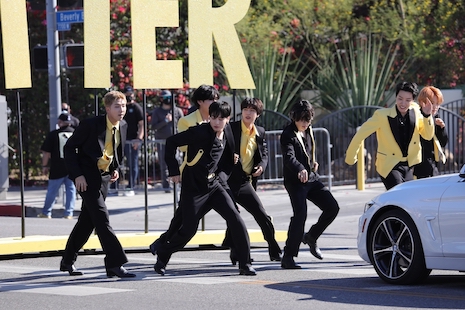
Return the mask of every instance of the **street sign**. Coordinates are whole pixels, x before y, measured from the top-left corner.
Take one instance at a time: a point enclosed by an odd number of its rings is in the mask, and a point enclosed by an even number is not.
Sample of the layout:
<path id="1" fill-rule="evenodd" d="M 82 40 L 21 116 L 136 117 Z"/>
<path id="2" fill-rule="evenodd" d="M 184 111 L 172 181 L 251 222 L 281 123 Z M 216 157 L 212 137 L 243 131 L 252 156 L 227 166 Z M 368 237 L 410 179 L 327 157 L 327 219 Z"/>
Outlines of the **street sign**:
<path id="1" fill-rule="evenodd" d="M 57 23 L 57 30 L 60 31 L 67 31 L 71 30 L 71 26 L 70 23 Z"/>
<path id="2" fill-rule="evenodd" d="M 83 10 L 70 10 L 68 11 L 60 11 L 56 12 L 56 22 L 59 23 L 83 23 L 84 21 L 84 14 Z"/>
<path id="3" fill-rule="evenodd" d="M 57 30 L 60 31 L 67 31 L 71 29 L 70 23 L 83 23 L 84 19 L 84 14 L 83 10 L 70 10 L 68 11 L 60 11 L 56 12 L 56 18 Z"/>

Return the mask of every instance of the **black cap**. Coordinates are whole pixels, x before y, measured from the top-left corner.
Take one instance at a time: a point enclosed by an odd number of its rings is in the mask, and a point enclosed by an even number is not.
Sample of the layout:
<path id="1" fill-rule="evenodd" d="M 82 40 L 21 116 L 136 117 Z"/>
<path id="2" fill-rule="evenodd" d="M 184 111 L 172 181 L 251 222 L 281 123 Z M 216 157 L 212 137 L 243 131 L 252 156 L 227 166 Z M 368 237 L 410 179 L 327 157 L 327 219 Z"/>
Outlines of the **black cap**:
<path id="1" fill-rule="evenodd" d="M 71 120 L 71 118 L 69 114 L 67 113 L 63 113 L 59 115 L 58 119 L 65 122 L 70 122 Z"/>
<path id="2" fill-rule="evenodd" d="M 124 93 L 129 93 L 127 92 L 132 93 L 134 92 L 132 87 L 130 85 L 126 85 L 128 86 L 125 86 L 124 91 Z"/>

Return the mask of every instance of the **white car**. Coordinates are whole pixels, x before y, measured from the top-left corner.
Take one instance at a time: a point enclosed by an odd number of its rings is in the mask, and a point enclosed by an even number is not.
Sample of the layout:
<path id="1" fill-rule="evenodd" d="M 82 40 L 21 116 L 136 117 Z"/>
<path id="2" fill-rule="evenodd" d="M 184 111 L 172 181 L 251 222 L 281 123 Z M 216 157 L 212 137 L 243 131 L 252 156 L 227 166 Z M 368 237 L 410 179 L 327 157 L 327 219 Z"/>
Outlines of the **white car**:
<path id="1" fill-rule="evenodd" d="M 366 204 L 364 212 L 359 221 L 359 228 L 357 240 L 359 256 L 367 262 L 371 263 L 382 280 L 392 284 L 409 284 L 421 282 L 429 275 L 432 269 L 465 271 L 465 165 L 458 174 L 451 174 L 407 182 L 396 186 L 390 190 L 378 196 Z"/>

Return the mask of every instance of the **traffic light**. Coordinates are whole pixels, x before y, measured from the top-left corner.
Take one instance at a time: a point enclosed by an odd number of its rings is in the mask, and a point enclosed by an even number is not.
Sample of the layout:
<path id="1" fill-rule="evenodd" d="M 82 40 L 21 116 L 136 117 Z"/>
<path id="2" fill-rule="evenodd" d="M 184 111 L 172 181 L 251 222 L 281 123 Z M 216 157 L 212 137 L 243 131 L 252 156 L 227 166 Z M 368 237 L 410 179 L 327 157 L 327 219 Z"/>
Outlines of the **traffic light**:
<path id="1" fill-rule="evenodd" d="M 33 60 L 33 66 L 34 70 L 41 71 L 47 71 L 48 69 L 48 61 L 47 46 L 35 46 L 33 49 L 33 54 L 32 52 Z"/>
<path id="2" fill-rule="evenodd" d="M 84 45 L 82 44 L 65 44 L 64 47 L 64 62 L 65 68 L 70 69 L 80 69 L 84 68 Z"/>

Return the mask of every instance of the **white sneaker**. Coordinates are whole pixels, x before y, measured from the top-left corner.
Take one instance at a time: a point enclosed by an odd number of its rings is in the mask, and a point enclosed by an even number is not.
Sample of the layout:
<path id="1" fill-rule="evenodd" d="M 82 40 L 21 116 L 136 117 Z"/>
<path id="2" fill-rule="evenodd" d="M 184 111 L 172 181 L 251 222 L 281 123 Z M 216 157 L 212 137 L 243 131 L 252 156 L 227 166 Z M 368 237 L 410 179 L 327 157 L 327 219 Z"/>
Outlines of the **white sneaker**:
<path id="1" fill-rule="evenodd" d="M 135 194 L 133 190 L 128 190 L 124 192 L 124 196 L 134 196 Z"/>

